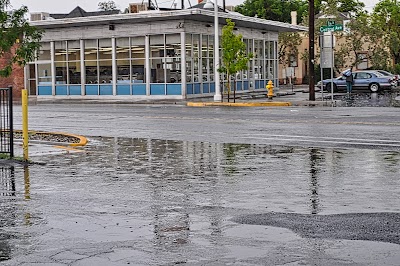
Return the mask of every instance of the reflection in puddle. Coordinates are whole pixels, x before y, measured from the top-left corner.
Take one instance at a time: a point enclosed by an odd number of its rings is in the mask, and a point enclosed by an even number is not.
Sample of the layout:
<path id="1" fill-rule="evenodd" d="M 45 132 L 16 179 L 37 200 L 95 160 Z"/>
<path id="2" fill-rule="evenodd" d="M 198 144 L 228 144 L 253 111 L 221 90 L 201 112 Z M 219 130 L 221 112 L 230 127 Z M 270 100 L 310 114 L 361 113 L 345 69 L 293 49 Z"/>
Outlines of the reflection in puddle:
<path id="1" fill-rule="evenodd" d="M 9 219 L 14 213 L 13 208 L 13 204 L 9 201 L 13 201 L 16 194 L 15 181 L 14 166 L 0 166 L 0 261 L 7 260 L 10 258 L 12 249 L 8 242 L 11 236 L 5 231 L 2 229 L 11 225 L 15 222 Z"/>
<path id="2" fill-rule="evenodd" d="M 385 91 L 380 93 L 367 93 L 369 92 L 362 93 L 358 93 L 346 94 L 337 98 L 341 100 L 342 106 L 351 107 L 393 107 L 391 106 L 398 107 L 399 102 L 394 99 L 399 95 L 395 92 L 389 92 Z"/>
<path id="3" fill-rule="evenodd" d="M 0 165 L 0 261 L 9 260 L 11 257 L 12 251 L 14 248 L 10 243 L 12 240 L 17 238 L 17 236 L 11 232 L 10 228 L 21 226 L 21 217 L 23 215 L 24 225 L 30 225 L 30 218 L 31 214 L 20 209 L 21 206 L 19 204 L 22 199 L 16 188 L 16 171 L 14 166 L 10 165 Z M 24 186 L 24 195 L 25 200 L 30 200 L 30 191 L 29 170 L 28 166 L 23 166 Z M 8 230 L 1 230 L 6 229 Z"/>
<path id="4" fill-rule="evenodd" d="M 400 200 L 400 154 L 395 151 L 348 149 L 310 148 L 244 144 L 229 144 L 149 139 L 111 138 L 92 138 L 84 153 L 76 153 L 61 155 L 50 155 L 45 158 L 49 163 L 45 166 L 33 166 L 28 169 L 18 169 L 18 177 L 14 181 L 14 199 L 28 206 L 29 211 L 9 202 L 4 203 L 6 207 L 16 209 L 13 214 L 0 219 L 7 221 L 5 225 L 16 231 L 15 243 L 25 242 L 42 243 L 41 246 L 28 247 L 40 256 L 52 249 L 57 256 L 64 251 L 90 257 L 93 251 L 100 248 L 106 254 L 113 253 L 115 249 L 133 249 L 140 254 L 152 254 L 150 259 L 144 255 L 140 258 L 127 258 L 126 262 L 153 265 L 180 263 L 199 261 L 206 257 L 215 262 L 235 246 L 254 245 L 262 250 L 264 242 L 258 242 L 247 239 L 247 244 L 242 243 L 242 238 L 235 239 L 227 235 L 227 231 L 236 225 L 229 219 L 238 215 L 247 215 L 257 213 L 297 213 L 315 217 L 328 214 L 363 212 L 399 212 Z M 37 212 L 46 220 L 42 223 L 37 223 Z M 12 187 L 12 178 L 7 178 L 7 188 Z M 67 259 L 61 259 L 56 263 L 64 263 Z"/>

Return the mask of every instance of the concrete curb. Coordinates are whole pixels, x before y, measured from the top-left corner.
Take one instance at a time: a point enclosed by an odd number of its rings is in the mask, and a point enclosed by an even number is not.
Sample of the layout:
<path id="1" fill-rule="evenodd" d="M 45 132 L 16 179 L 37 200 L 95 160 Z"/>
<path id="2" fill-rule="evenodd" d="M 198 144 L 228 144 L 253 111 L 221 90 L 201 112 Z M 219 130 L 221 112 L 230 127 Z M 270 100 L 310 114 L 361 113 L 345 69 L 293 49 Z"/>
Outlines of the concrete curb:
<path id="1" fill-rule="evenodd" d="M 34 134 L 53 135 L 58 135 L 75 138 L 79 139 L 79 142 L 77 143 L 68 143 L 68 146 L 76 147 L 81 146 L 85 146 L 88 142 L 87 138 L 83 136 L 68 133 L 60 132 L 51 132 L 35 131 L 32 130 L 28 131 L 28 134 Z M 14 132 L 23 134 L 22 133 L 22 130 L 14 130 Z M 34 140 L 29 140 L 32 141 Z"/>
<path id="2" fill-rule="evenodd" d="M 284 106 L 292 106 L 291 102 L 262 102 L 242 103 L 229 103 L 225 102 L 221 103 L 217 102 L 189 102 L 188 101 L 187 106 L 194 107 L 199 107 L 216 106 L 220 106 L 239 107 L 265 107 Z"/>

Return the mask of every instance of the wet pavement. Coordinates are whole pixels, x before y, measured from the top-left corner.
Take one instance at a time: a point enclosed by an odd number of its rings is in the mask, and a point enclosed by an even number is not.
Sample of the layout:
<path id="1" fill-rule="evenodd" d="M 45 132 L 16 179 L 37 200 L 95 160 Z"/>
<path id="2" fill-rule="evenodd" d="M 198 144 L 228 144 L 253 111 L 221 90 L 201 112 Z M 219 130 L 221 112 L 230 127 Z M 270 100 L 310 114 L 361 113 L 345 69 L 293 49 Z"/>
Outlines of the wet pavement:
<path id="1" fill-rule="evenodd" d="M 238 144 L 117 137 L 90 137 L 88 145 L 79 152 L 56 154 L 41 154 L 34 158 L 46 161 L 47 165 L 0 165 L 0 265 L 7 265 L 350 265 L 397 265 L 400 260 L 399 230 L 400 182 L 400 153 L 396 151 L 359 149 L 317 148 L 253 144 Z"/>
<path id="2" fill-rule="evenodd" d="M 397 265 L 400 260 L 399 228 L 400 224 L 400 115 L 398 107 L 338 107 L 223 108 L 217 107 L 196 109 L 178 105 L 61 104 L 29 106 L 30 128 L 43 131 L 67 132 L 88 137 L 88 146 L 72 148 L 58 147 L 54 144 L 30 143 L 30 159 L 41 164 L 24 165 L 7 161 L 0 162 L 0 265 L 72 265 L 351 265 Z M 21 124 L 20 107 L 15 106 L 15 127 Z M 366 95 L 355 102 L 373 100 Z M 386 105 L 386 96 L 376 101 Z M 21 145 L 17 144 L 17 151 L 21 153 Z"/>

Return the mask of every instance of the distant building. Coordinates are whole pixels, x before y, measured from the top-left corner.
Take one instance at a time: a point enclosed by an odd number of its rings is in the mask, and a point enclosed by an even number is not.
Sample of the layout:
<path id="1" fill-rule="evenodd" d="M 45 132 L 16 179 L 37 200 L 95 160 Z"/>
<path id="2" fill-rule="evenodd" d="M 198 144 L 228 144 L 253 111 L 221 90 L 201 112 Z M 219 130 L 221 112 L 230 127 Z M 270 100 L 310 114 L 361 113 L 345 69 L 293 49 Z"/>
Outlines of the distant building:
<path id="1" fill-rule="evenodd" d="M 27 65 L 25 72 L 25 84 L 31 95 L 36 95 L 40 98 L 59 97 L 93 99 L 105 98 L 120 99 L 138 98 L 151 99 L 182 99 L 215 94 L 214 70 L 214 10 L 204 9 L 205 1 L 189 9 L 152 10 L 148 6 L 140 4 L 131 4 L 127 13 L 86 12 L 79 7 L 67 14 L 51 14 L 41 13 L 40 19 L 30 22 L 45 31 L 37 60 Z M 249 64 L 249 70 L 238 74 L 237 89 L 241 91 L 264 88 L 269 79 L 278 84 L 278 66 L 277 49 L 278 33 L 284 31 L 306 31 L 306 27 L 245 16 L 219 8 L 219 24 L 220 32 L 228 17 L 236 23 L 236 33 L 242 33 L 248 52 L 254 53 L 254 57 Z"/>

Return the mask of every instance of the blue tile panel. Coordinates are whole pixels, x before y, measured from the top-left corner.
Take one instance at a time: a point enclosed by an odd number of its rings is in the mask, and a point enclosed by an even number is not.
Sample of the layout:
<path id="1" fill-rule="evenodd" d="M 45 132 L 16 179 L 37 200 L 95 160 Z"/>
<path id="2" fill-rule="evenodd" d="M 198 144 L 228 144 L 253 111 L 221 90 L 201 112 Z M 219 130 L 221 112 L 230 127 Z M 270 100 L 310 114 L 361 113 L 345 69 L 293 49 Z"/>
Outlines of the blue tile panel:
<path id="1" fill-rule="evenodd" d="M 165 84 L 151 84 L 150 87 L 150 95 L 165 95 Z"/>
<path id="2" fill-rule="evenodd" d="M 85 95 L 96 95 L 100 94 L 98 92 L 98 85 L 85 85 Z"/>
<path id="3" fill-rule="evenodd" d="M 39 84 L 38 89 L 38 95 L 52 95 L 52 86 L 40 86 Z"/>
<path id="4" fill-rule="evenodd" d="M 59 86 L 59 85 L 55 87 L 55 93 L 56 97 L 58 95 L 68 95 L 68 87 L 65 85 Z"/>
<path id="5" fill-rule="evenodd" d="M 146 95 L 146 84 L 135 84 L 133 85 L 132 86 L 132 95 Z"/>
<path id="6" fill-rule="evenodd" d="M 181 84 L 177 84 L 173 83 L 175 84 L 167 84 L 167 95 L 182 95 L 182 88 Z"/>
<path id="7" fill-rule="evenodd" d="M 69 86 L 69 94 L 72 95 L 81 95 L 81 85 L 73 85 Z"/>
<path id="8" fill-rule="evenodd" d="M 113 92 L 112 85 L 100 85 L 100 95 L 113 95 Z"/>

